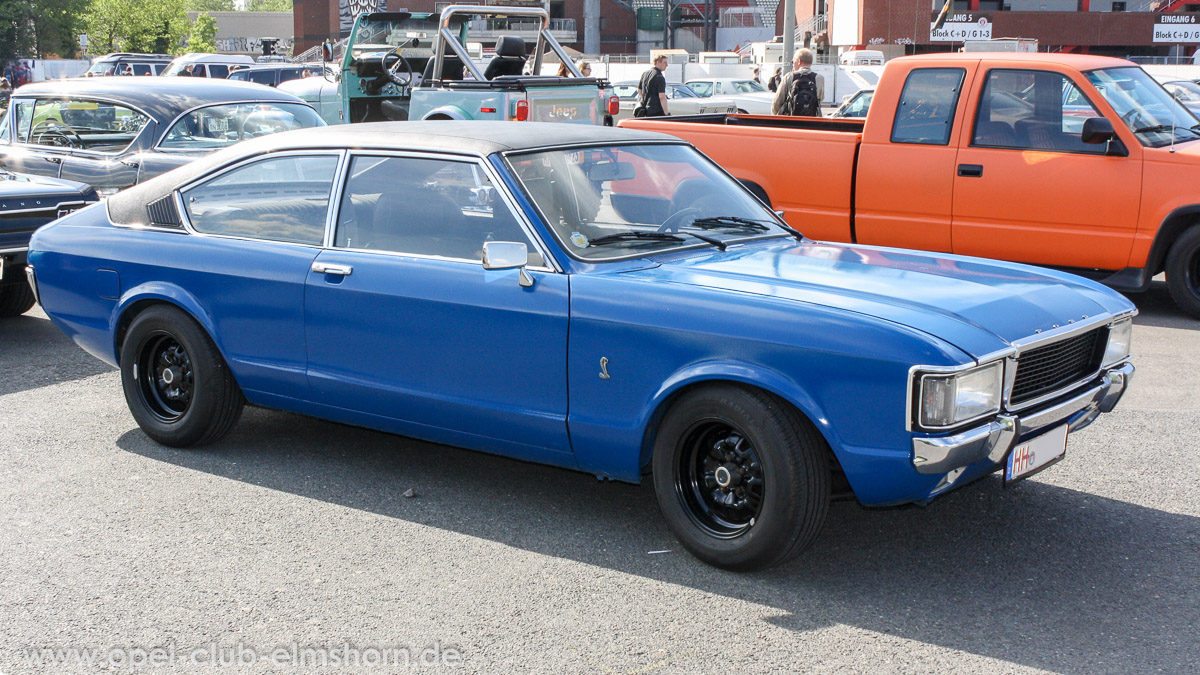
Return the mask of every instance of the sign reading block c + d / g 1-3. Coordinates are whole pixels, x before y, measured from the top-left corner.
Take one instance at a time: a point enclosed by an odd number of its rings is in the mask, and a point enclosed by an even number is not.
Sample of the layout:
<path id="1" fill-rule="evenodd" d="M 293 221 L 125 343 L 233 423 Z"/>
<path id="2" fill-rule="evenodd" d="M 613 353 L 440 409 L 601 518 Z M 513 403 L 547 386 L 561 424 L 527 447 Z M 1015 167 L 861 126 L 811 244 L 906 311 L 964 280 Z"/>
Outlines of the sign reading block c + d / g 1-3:
<path id="1" fill-rule="evenodd" d="M 1200 15 L 1184 13 L 1177 14 L 1165 14 L 1157 17 L 1153 30 L 1153 43 L 1200 43 Z"/>
<path id="2" fill-rule="evenodd" d="M 992 22 L 987 15 L 974 12 L 956 12 L 949 15 L 941 28 L 935 28 L 938 13 L 933 13 L 931 17 L 930 34 L 930 41 L 935 42 L 943 41 L 950 42 L 959 42 L 967 40 L 988 40 L 992 38 Z"/>

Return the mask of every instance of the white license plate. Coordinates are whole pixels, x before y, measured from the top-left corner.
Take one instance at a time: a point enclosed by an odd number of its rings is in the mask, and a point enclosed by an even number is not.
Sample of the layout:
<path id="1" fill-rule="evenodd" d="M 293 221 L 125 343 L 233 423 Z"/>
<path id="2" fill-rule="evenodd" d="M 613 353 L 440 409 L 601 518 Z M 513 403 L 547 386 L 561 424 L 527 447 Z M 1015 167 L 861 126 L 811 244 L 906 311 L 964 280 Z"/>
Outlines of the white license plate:
<path id="1" fill-rule="evenodd" d="M 1065 453 L 1068 429 L 1068 425 L 1063 424 L 1059 427 L 1018 445 L 1011 450 L 1006 460 L 1005 477 L 1006 483 L 1027 477 L 1063 457 Z"/>

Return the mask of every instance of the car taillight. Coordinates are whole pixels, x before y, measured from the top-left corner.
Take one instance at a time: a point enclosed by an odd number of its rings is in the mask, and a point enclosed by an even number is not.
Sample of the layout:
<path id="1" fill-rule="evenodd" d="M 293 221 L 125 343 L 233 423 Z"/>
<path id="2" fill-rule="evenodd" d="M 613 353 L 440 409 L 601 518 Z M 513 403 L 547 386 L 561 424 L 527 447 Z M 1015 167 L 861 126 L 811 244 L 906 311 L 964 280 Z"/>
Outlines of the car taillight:
<path id="1" fill-rule="evenodd" d="M 517 121 L 525 121 L 529 119 L 529 103 L 525 100 L 520 100 L 516 102 L 516 106 L 514 120 Z"/>
<path id="2" fill-rule="evenodd" d="M 612 115 L 618 114 L 620 110 L 620 102 L 618 96 L 610 96 L 608 100 L 608 113 Z"/>

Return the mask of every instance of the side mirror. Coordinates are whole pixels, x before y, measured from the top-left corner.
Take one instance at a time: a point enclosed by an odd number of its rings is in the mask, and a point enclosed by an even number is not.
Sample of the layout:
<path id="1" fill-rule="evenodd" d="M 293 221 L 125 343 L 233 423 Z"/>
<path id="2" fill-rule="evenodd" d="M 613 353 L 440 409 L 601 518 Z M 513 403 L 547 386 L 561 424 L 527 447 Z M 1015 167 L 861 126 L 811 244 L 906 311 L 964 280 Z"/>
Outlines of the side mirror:
<path id="1" fill-rule="evenodd" d="M 321 49 L 323 62 L 327 63 L 333 60 L 333 46 L 330 41 L 322 42 Z"/>
<path id="2" fill-rule="evenodd" d="M 528 274 L 525 269 L 528 262 L 528 250 L 526 244 L 521 242 L 508 242 L 490 241 L 483 244 L 482 265 L 485 270 L 492 270 L 519 269 L 519 284 L 523 287 L 529 287 L 533 285 L 533 279 Z"/>
<path id="3" fill-rule="evenodd" d="M 1115 138 L 1115 131 L 1110 120 L 1103 117 L 1093 117 L 1085 119 L 1081 134 L 1081 139 L 1084 144 L 1103 144 Z"/>

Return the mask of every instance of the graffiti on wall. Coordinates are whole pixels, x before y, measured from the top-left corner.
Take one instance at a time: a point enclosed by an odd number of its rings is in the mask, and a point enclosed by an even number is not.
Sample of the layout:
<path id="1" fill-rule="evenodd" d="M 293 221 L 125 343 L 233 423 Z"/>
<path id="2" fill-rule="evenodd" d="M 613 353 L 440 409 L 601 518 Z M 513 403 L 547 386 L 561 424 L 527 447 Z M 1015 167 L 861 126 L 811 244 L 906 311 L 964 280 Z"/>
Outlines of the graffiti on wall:
<path id="1" fill-rule="evenodd" d="M 382 11 L 387 11 L 387 0 L 338 0 L 339 8 L 340 30 L 343 36 L 347 36 L 352 29 L 355 19 L 362 13 Z"/>
<path id="2" fill-rule="evenodd" d="M 262 44 L 259 38 L 236 37 L 216 38 L 217 51 L 221 53 L 232 53 L 261 54 Z M 292 37 L 280 37 L 276 45 L 276 54 L 290 54 L 293 43 Z"/>

